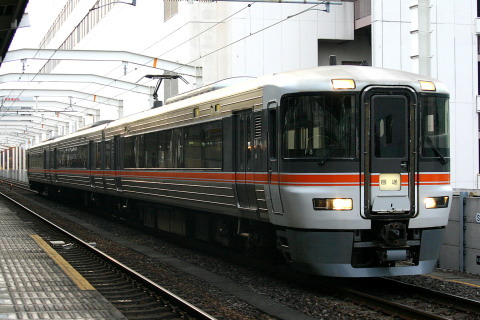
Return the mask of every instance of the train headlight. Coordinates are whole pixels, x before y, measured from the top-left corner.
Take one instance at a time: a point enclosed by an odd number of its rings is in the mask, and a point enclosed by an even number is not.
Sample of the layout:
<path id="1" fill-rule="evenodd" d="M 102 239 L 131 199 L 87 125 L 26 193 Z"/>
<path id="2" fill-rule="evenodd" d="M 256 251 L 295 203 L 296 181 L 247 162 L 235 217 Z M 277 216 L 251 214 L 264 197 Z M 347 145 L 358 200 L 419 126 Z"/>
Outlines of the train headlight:
<path id="1" fill-rule="evenodd" d="M 419 80 L 420 87 L 422 91 L 436 91 L 436 87 L 434 83 L 430 81 L 425 81 Z"/>
<path id="2" fill-rule="evenodd" d="M 425 205 L 426 209 L 441 208 L 448 208 L 449 198 L 448 196 L 442 196 L 440 197 L 426 197 L 424 200 Z"/>
<path id="3" fill-rule="evenodd" d="M 348 198 L 314 198 L 313 200 L 313 204 L 314 210 L 352 210 L 353 206 L 353 202 L 352 199 Z"/>
<path id="4" fill-rule="evenodd" d="M 355 89 L 356 85 L 354 80 L 352 79 L 333 79 L 331 80 L 333 89 Z"/>

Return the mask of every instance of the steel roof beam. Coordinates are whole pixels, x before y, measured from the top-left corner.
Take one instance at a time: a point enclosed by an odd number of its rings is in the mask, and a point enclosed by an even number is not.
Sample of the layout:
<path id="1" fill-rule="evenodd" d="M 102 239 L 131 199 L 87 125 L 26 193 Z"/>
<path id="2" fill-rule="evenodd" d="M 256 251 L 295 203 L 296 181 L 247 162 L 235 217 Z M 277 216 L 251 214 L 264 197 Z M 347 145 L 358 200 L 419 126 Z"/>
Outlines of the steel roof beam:
<path id="1" fill-rule="evenodd" d="M 25 142 L 26 139 L 24 139 L 20 137 L 10 136 L 8 136 L 4 138 L 0 137 L 0 143 L 5 143 L 5 141 L 14 141 Z"/>
<path id="2" fill-rule="evenodd" d="M 28 135 L 23 135 L 23 137 L 17 136 L 19 135 L 9 134 L 2 134 L 2 137 L 0 137 L 0 141 L 2 139 L 15 139 L 24 141 L 30 139 L 30 137 L 34 137 L 37 136 L 32 134 Z"/>
<path id="3" fill-rule="evenodd" d="M 59 82 L 63 83 L 67 82 L 78 83 L 92 83 L 108 87 L 129 91 L 136 93 L 150 95 L 151 93 L 151 87 L 143 85 L 101 76 L 89 74 L 55 74 L 47 73 L 49 74 L 39 73 L 38 74 L 32 73 L 12 73 L 8 74 L 0 75 L 0 83 L 17 82 Z"/>
<path id="4" fill-rule="evenodd" d="M 10 116 L 19 115 L 32 116 L 41 117 L 42 115 L 51 119 L 57 119 L 64 122 L 76 121 L 80 121 L 83 117 L 63 113 L 59 111 L 55 111 L 49 110 L 46 111 L 42 110 L 37 111 L 33 110 L 25 110 L 12 108 L 8 108 L 8 109 L 4 111 L 0 111 L 0 118 L 4 116 Z M 50 116 L 51 112 L 55 112 L 58 114 L 55 116 Z"/>
<path id="5" fill-rule="evenodd" d="M 193 77 L 200 80 L 202 76 L 198 74 L 199 68 L 192 66 L 178 63 L 157 58 L 125 51 L 90 50 L 66 50 L 44 49 L 20 49 L 8 51 L 3 63 L 25 59 L 46 60 L 66 60 L 89 61 L 123 61 L 141 66 L 170 71 L 180 74 Z"/>
<path id="6" fill-rule="evenodd" d="M 25 130 L 25 127 L 20 126 L 14 127 L 1 127 L 0 125 L 0 129 L 3 132 L 15 133 L 16 132 L 21 133 L 25 132 L 32 133 L 38 136 L 39 135 L 49 132 L 53 130 L 39 128 L 33 127 L 29 127 L 28 130 Z M 0 137 L 1 139 L 1 135 Z"/>
<path id="7" fill-rule="evenodd" d="M 356 0 L 339 0 L 335 1 L 327 0 L 212 0 L 213 3 L 213 1 L 224 2 L 244 2 L 275 3 L 280 3 L 301 4 L 314 4 L 335 5 L 342 5 L 343 2 L 353 2 Z"/>
<path id="8" fill-rule="evenodd" d="M 25 144 L 25 141 L 13 140 L 15 141 L 3 140 L 5 141 L 0 140 L 0 144 L 1 143 L 5 145 L 8 145 L 12 143 L 14 144 L 9 147 L 7 147 L 5 146 L 4 150 L 7 150 L 15 147 L 19 147 L 20 145 Z"/>
<path id="9" fill-rule="evenodd" d="M 40 123 L 35 122 L 26 120 L 12 120 L 10 121 L 0 121 L 0 128 L 5 127 L 5 128 L 12 127 L 23 126 L 22 130 L 24 130 L 26 125 L 30 128 L 33 124 L 36 127 L 37 124 L 43 128 L 57 129 L 57 127 L 50 124 Z"/>
<path id="10" fill-rule="evenodd" d="M 0 89 L 0 97 L 6 97 L 12 99 L 18 98 L 22 95 L 34 96 L 63 97 L 71 97 L 86 101 L 109 105 L 118 107 L 120 104 L 120 100 L 88 93 L 73 90 L 51 89 L 30 89 L 26 88 L 24 89 Z"/>
<path id="11" fill-rule="evenodd" d="M 3 136 L 4 137 L 12 137 L 23 138 L 17 135 L 21 134 L 25 139 L 31 139 L 31 137 L 35 137 L 39 135 L 36 133 L 30 132 L 26 132 L 18 133 L 18 131 L 12 131 L 10 132 L 3 132 L 1 137 L 0 138 L 1 140 Z"/>
<path id="12" fill-rule="evenodd" d="M 4 107 L 9 109 L 12 108 L 30 108 L 28 109 L 23 109 L 24 111 L 41 112 L 55 112 L 68 113 L 75 112 L 86 113 L 86 111 L 91 112 L 91 114 L 95 114 L 98 112 L 98 108 L 94 108 L 81 105 L 76 102 L 75 104 L 71 104 L 59 101 L 34 101 L 10 100 L 4 101 L 9 105 Z M 47 110 L 49 109 L 56 109 L 54 110 Z M 40 109 L 44 107 L 46 109 Z"/>
<path id="13" fill-rule="evenodd" d="M 33 135 L 42 132 L 46 131 L 46 129 L 37 129 L 33 132 L 29 130 L 32 129 L 34 129 L 34 127 L 30 127 L 27 129 L 24 127 L 18 126 L 19 127 L 7 128 L 2 128 L 2 132 L 7 133 L 12 133 L 27 134 L 31 134 Z"/>
<path id="14" fill-rule="evenodd" d="M 67 120 L 62 119 L 58 119 L 51 117 L 47 117 L 40 115 L 10 115 L 2 114 L 2 112 L 0 112 L 0 121 L 3 123 L 10 121 L 28 121 L 41 120 L 41 123 L 45 122 L 52 123 L 61 123 L 65 124 L 70 122 Z"/>

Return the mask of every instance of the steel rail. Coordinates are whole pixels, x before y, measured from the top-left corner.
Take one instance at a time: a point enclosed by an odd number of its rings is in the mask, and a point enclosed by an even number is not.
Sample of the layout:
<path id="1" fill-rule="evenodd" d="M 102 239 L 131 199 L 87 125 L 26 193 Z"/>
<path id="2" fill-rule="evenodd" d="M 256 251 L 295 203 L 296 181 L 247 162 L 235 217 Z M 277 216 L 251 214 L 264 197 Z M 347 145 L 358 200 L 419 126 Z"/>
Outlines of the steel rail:
<path id="1" fill-rule="evenodd" d="M 406 320 L 451 320 L 451 318 L 442 316 L 437 314 L 412 307 L 381 298 L 353 289 L 342 287 L 344 288 L 339 289 L 339 293 L 344 297 L 346 294 L 350 300 L 360 304 L 367 305 L 379 312 L 383 312 Z"/>
<path id="2" fill-rule="evenodd" d="M 462 297 L 452 294 L 421 287 L 417 285 L 402 282 L 394 279 L 382 278 L 382 281 L 388 282 L 388 286 L 391 287 L 395 286 L 401 289 L 413 293 L 411 294 L 419 293 L 426 296 L 435 301 L 449 306 L 452 308 L 456 308 L 465 312 L 469 312 L 476 315 L 480 314 L 480 301 L 475 300 Z"/>
<path id="3" fill-rule="evenodd" d="M 216 318 L 176 295 L 170 291 L 144 276 L 135 271 L 112 257 L 101 251 L 64 229 L 43 217 L 34 211 L 15 200 L 2 192 L 0 192 L 0 195 L 50 226 L 66 236 L 71 238 L 74 240 L 84 248 L 112 264 L 130 277 L 151 290 L 157 293 L 167 300 L 172 301 L 180 306 L 181 309 L 196 319 L 203 320 L 217 320 Z"/>

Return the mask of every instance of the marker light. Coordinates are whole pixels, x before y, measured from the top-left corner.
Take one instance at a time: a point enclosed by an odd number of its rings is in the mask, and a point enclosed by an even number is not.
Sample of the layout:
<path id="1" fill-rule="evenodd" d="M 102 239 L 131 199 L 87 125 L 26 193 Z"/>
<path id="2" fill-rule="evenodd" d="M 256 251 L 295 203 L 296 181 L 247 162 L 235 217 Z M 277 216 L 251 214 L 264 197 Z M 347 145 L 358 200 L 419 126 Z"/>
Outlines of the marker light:
<path id="1" fill-rule="evenodd" d="M 352 210 L 353 206 L 353 202 L 352 199 L 348 198 L 314 198 L 313 200 L 313 204 L 314 210 Z"/>
<path id="2" fill-rule="evenodd" d="M 424 199 L 424 201 L 426 209 L 441 208 L 448 208 L 449 198 L 448 196 L 443 196 L 441 197 L 428 197 Z"/>
<path id="3" fill-rule="evenodd" d="M 434 83 L 430 81 L 425 81 L 419 80 L 420 87 L 422 91 L 436 91 L 436 88 Z"/>
<path id="4" fill-rule="evenodd" d="M 352 79 L 333 79 L 331 80 L 333 89 L 355 89 L 356 87 L 355 81 Z"/>

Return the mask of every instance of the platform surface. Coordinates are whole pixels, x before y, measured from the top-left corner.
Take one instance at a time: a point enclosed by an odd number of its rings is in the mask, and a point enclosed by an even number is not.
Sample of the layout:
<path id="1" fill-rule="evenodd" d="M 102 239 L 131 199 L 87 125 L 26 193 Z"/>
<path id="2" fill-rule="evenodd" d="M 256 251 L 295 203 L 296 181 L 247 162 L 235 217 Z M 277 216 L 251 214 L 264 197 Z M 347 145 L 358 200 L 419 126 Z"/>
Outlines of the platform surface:
<path id="1" fill-rule="evenodd" d="M 446 281 L 451 282 L 457 283 L 469 286 L 480 288 L 480 278 L 476 275 L 470 275 L 465 273 L 451 272 L 447 270 L 444 271 L 440 269 L 436 271 L 426 275 L 425 276 L 434 278 Z"/>
<path id="2" fill-rule="evenodd" d="M 0 204 L 0 319 L 60 319 L 64 320 L 77 319 L 87 320 L 92 319 L 101 319 L 118 320 L 126 318 L 67 263 L 59 256 L 55 256 L 55 251 L 37 235 L 33 231 L 28 225 L 17 217 L 14 212 Z"/>

